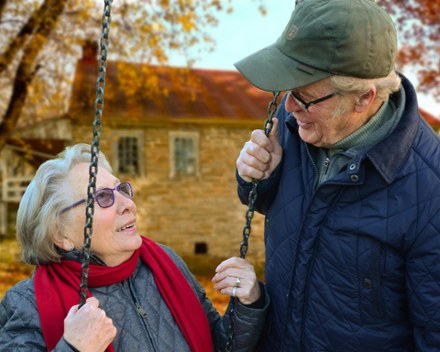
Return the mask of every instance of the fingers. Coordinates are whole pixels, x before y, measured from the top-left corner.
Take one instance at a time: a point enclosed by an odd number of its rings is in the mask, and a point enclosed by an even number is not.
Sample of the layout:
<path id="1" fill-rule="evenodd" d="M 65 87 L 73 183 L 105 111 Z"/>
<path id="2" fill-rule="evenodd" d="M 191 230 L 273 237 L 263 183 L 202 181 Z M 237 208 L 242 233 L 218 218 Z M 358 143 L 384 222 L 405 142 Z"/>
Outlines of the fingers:
<path id="1" fill-rule="evenodd" d="M 117 331 L 113 323 L 112 319 L 108 317 L 103 309 L 99 308 L 99 302 L 96 298 L 92 297 L 86 300 L 86 302 L 79 310 L 77 305 L 72 307 L 64 321 L 64 338 L 71 344 L 80 350 L 85 350 L 89 348 L 94 351 L 104 351 L 113 340 L 115 338 Z"/>
<path id="2" fill-rule="evenodd" d="M 247 266 L 253 266 L 249 262 L 244 259 L 236 257 L 232 257 L 223 261 L 216 267 L 215 272 L 217 273 L 223 271 L 228 268 L 232 268 L 234 267 L 239 268 Z"/>
<path id="3" fill-rule="evenodd" d="M 255 302 L 260 296 L 260 290 L 257 278 L 253 266 L 244 259 L 234 257 L 226 260 L 219 264 L 219 265 L 216 269 L 216 273 L 212 280 L 214 284 L 214 288 L 223 294 L 236 297 L 244 304 L 249 304 Z"/>
<path id="4" fill-rule="evenodd" d="M 273 118 L 273 126 L 271 131 L 269 135 L 269 138 L 271 142 L 273 147 L 273 151 L 275 152 L 277 148 L 281 148 L 281 146 L 279 140 L 278 127 L 279 129 L 279 121 L 277 118 Z"/>
<path id="5" fill-rule="evenodd" d="M 268 178 L 281 159 L 282 149 L 279 143 L 278 134 L 278 119 L 274 118 L 273 121 L 273 128 L 268 139 L 263 130 L 255 130 L 252 132 L 250 141 L 246 142 L 237 160 L 236 164 L 238 172 L 241 178 L 248 182 L 252 181 L 252 179 L 258 180 Z"/>
<path id="6" fill-rule="evenodd" d="M 86 300 L 86 304 L 91 305 L 89 306 L 96 307 L 96 309 L 99 305 L 99 300 L 94 297 L 90 297 Z"/>

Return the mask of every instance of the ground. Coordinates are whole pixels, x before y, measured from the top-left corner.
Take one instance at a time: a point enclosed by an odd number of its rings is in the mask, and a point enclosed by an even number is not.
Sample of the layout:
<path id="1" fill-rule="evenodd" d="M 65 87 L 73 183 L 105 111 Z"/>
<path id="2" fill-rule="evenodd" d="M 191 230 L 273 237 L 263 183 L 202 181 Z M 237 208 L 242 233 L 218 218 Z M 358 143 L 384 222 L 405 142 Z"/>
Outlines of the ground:
<path id="1" fill-rule="evenodd" d="M 20 261 L 20 251 L 19 246 L 15 238 L 0 238 L 0 300 L 2 299 L 6 291 L 16 283 L 27 278 L 32 274 L 33 266 L 25 264 Z M 221 314 L 223 314 L 229 301 L 229 296 L 223 296 L 213 289 L 213 285 L 211 281 L 211 275 L 195 275 L 206 291 L 207 295 L 212 301 L 214 305 Z"/>

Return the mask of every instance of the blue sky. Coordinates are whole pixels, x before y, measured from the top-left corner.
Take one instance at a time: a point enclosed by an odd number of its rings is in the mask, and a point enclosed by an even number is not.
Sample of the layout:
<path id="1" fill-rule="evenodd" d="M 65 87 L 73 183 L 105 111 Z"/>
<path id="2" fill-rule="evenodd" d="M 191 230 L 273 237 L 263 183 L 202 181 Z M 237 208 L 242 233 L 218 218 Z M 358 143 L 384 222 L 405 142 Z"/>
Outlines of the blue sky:
<path id="1" fill-rule="evenodd" d="M 255 0 L 236 0 L 232 2 L 234 10 L 231 14 L 220 13 L 218 26 L 210 28 L 208 32 L 213 37 L 216 42 L 215 50 L 211 53 L 193 53 L 197 60 L 194 67 L 203 68 L 235 70 L 233 63 L 250 54 L 262 48 L 275 42 L 278 37 L 282 32 L 289 19 L 294 6 L 295 0 L 268 0 L 262 1 L 267 9 L 267 16 L 262 16 L 258 10 L 259 1 Z M 433 98 L 419 95 L 419 105 L 432 114 L 440 118 L 440 103 L 436 103 Z M 174 54 L 169 62 L 173 65 L 181 66 L 185 64 L 184 59 Z M 404 72 L 414 83 L 416 78 L 408 72 Z"/>
<path id="2" fill-rule="evenodd" d="M 219 23 L 218 26 L 210 28 L 208 32 L 216 42 L 215 52 L 209 53 L 204 53 L 201 55 L 194 51 L 193 53 L 198 60 L 194 66 L 200 68 L 211 68 L 235 70 L 233 63 L 250 54 L 264 47 L 273 43 L 282 32 L 289 19 L 294 6 L 295 0 L 278 0 L 262 1 L 267 10 L 267 14 L 263 17 L 258 9 L 259 0 L 236 0 L 232 2 L 233 12 L 229 14 L 223 12 L 218 14 Z M 171 56 L 171 63 L 177 65 L 184 65 L 183 58 L 176 56 Z"/>

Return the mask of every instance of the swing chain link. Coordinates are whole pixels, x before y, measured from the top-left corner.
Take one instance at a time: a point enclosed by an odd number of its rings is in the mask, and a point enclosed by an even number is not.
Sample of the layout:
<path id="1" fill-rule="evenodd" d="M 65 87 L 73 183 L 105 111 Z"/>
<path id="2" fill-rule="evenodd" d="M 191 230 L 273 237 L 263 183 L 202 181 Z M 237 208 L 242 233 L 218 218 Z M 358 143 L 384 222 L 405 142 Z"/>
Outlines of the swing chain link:
<path id="1" fill-rule="evenodd" d="M 257 189 L 259 182 L 258 180 L 252 180 L 252 188 L 249 194 L 248 199 L 248 208 L 246 212 L 246 223 L 243 229 L 243 239 L 240 246 L 240 258 L 244 259 L 247 253 L 248 247 L 248 240 L 250 236 L 251 232 L 251 224 L 254 214 L 254 207 L 257 197 Z M 269 102 L 268 109 L 268 117 L 264 124 L 265 135 L 268 137 L 273 127 L 273 118 L 277 110 L 277 100 L 280 92 L 273 92 L 274 96 L 273 100 Z"/>
<path id="2" fill-rule="evenodd" d="M 79 292 L 80 296 L 79 308 L 85 304 L 87 298 L 89 266 L 90 260 L 90 250 L 93 230 L 94 200 L 94 196 L 96 189 L 96 180 L 98 168 L 98 162 L 99 148 L 102 125 L 102 114 L 104 106 L 104 96 L 105 80 L 107 61 L 107 55 L 109 43 L 109 34 L 111 18 L 111 5 L 113 0 L 104 0 L 104 8 L 102 18 L 102 31 L 99 42 L 98 75 L 96 86 L 96 96 L 94 106 L 93 136 L 91 146 L 91 160 L 89 168 L 89 182 L 87 192 L 87 196 L 86 217 L 84 229 L 84 241 L 82 254 L 81 277 Z"/>
<path id="3" fill-rule="evenodd" d="M 255 212 L 254 208 L 257 197 L 257 189 L 259 182 L 258 180 L 252 180 L 252 188 L 248 197 L 248 208 L 246 212 L 246 223 L 243 229 L 243 239 L 240 246 L 240 258 L 245 258 L 248 250 L 248 240 L 251 234 L 251 223 Z M 273 118 L 275 115 L 278 107 L 277 100 L 280 92 L 273 92 L 274 97 L 268 106 L 268 116 L 264 124 L 265 135 L 268 137 L 273 127 Z M 229 307 L 229 317 L 228 334 L 226 343 L 225 352 L 232 352 L 232 344 L 234 336 L 234 320 L 233 315 L 235 308 L 236 297 L 231 297 L 231 301 Z"/>

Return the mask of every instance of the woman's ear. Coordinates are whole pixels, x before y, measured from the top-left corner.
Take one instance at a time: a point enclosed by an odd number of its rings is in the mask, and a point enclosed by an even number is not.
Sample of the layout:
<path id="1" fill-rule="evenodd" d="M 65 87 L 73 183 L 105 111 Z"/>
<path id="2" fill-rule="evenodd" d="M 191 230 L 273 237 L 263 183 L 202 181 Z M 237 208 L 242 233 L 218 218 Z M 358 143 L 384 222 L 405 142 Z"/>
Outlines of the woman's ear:
<path id="1" fill-rule="evenodd" d="M 74 249 L 75 248 L 73 242 L 67 237 L 60 234 L 56 234 L 53 239 L 53 243 L 58 247 L 65 250 L 66 251 L 70 251 Z"/>
<path id="2" fill-rule="evenodd" d="M 372 84 L 369 91 L 357 97 L 357 100 L 355 106 L 355 111 L 359 113 L 365 112 L 366 111 L 372 106 L 375 101 L 375 100 L 377 93 L 376 87 Z"/>

